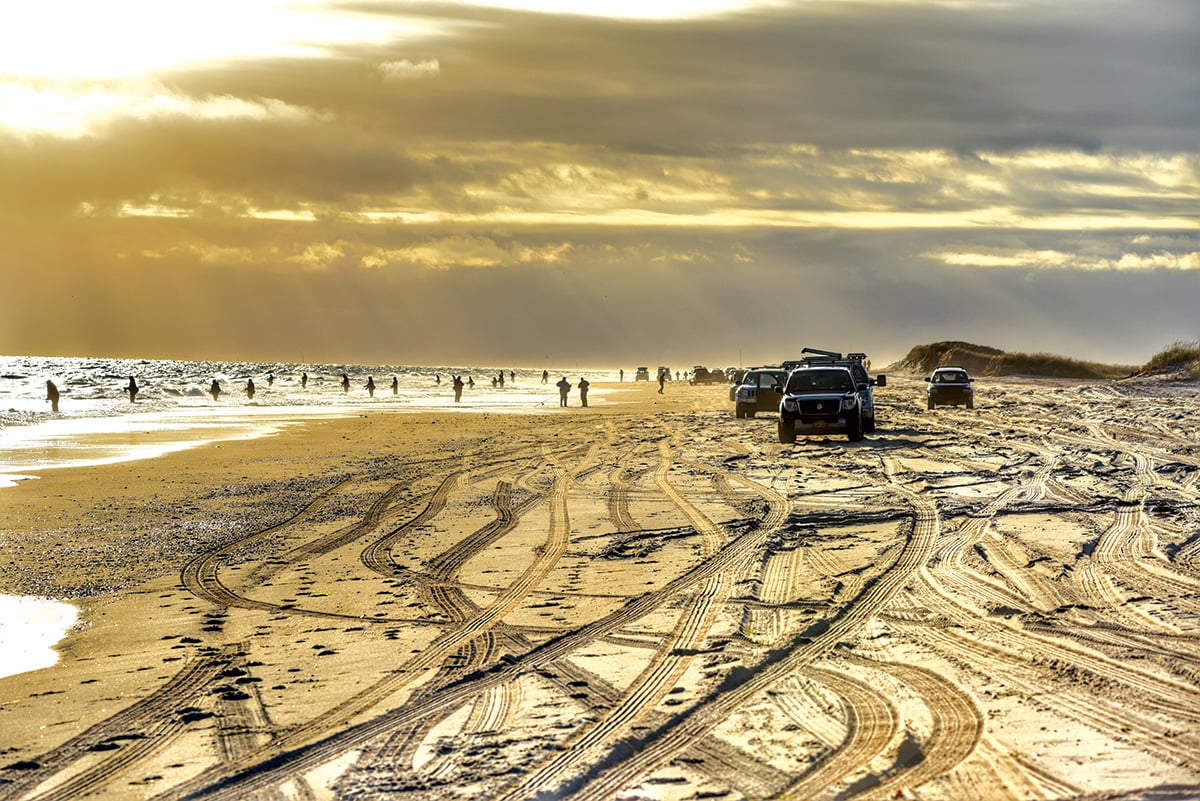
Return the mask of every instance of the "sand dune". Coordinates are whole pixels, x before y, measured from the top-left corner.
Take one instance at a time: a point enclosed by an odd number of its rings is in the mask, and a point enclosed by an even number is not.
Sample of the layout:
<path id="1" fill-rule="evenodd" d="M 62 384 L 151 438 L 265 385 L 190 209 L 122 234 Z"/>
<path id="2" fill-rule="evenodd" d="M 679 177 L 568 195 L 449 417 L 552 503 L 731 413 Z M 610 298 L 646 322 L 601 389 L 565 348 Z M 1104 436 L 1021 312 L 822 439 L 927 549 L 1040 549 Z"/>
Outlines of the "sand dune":
<path id="1" fill-rule="evenodd" d="M 75 597 L 83 612 L 57 666 L 0 680 L 0 799 L 146 798 L 719 799 L 1168 799 L 1200 796 L 1200 405 L 1196 385 L 980 379 L 976 409 L 924 410 L 922 382 L 895 376 L 877 395 L 879 430 L 860 444 L 818 437 L 780 446 L 770 416 L 736 421 L 724 387 L 626 384 L 591 409 L 548 409 L 535 414 L 370 414 L 146 461 L 59 472 L 0 492 L 3 591 Z"/>

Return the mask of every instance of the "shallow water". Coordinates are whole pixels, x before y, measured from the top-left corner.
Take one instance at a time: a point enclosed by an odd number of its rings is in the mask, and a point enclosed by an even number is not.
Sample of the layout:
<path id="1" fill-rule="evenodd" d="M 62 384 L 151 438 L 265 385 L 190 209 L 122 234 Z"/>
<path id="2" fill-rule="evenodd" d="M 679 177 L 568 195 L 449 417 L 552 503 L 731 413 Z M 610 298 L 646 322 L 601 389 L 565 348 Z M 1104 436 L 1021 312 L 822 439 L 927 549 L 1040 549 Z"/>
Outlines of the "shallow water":
<path id="1" fill-rule="evenodd" d="M 551 371 L 551 383 L 541 384 L 541 370 L 504 370 L 505 385 L 492 384 L 499 368 L 374 365 L 309 365 L 260 363 L 32 357 L 0 357 L 0 488 L 48 470 L 150 457 L 210 442 L 270 435 L 297 418 L 360 413 L 367 410 L 461 410 L 516 411 L 558 406 L 555 377 L 564 375 L 577 384 L 579 371 Z M 475 386 L 466 388 L 460 404 L 453 401 L 452 376 L 475 378 Z M 47 379 L 54 382 L 60 394 L 59 412 L 54 413 L 47 398 Z M 592 382 L 617 380 L 616 370 L 587 373 Z M 132 404 L 126 390 L 131 375 L 140 388 Z M 215 379 L 223 392 L 214 401 L 208 390 Z M 373 396 L 366 386 L 369 377 L 376 383 Z M 247 381 L 255 383 L 253 398 L 247 392 Z M 343 374 L 349 379 L 349 389 L 343 389 Z"/>
<path id="2" fill-rule="evenodd" d="M 0 595 L 0 646 L 5 656 L 0 662 L 0 678 L 54 665 L 59 657 L 52 647 L 64 636 L 77 619 L 78 611 L 73 605 L 63 602 L 31 597 Z"/>

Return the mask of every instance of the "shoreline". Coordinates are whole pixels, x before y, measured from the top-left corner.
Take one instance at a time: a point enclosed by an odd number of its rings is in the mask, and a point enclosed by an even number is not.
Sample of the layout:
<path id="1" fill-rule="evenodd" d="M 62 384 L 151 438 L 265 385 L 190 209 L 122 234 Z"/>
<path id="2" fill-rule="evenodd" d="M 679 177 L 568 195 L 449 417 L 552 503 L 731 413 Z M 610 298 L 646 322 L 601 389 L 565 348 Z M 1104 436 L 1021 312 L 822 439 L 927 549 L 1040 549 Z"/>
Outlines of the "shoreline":
<path id="1" fill-rule="evenodd" d="M 448 415 L 448 423 L 457 415 L 532 415 L 618 406 L 611 398 L 622 391 L 620 383 L 594 388 L 588 397 L 600 406 L 580 409 L 576 390 L 567 409 L 538 405 L 531 407 L 480 402 L 448 406 L 388 405 L 329 407 L 276 407 L 219 409 L 218 423 L 187 411 L 138 413 L 122 416 L 50 421 L 46 426 L 13 426 L 0 432 L 0 454 L 0 504 L 15 487 L 51 477 L 63 477 L 73 485 L 88 484 L 88 475 L 98 468 L 156 461 L 172 456 L 186 459 L 189 455 L 208 460 L 227 458 L 203 451 L 234 443 L 249 443 L 282 435 L 302 439 L 312 425 L 394 415 L 413 417 Z M 72 604 L 89 597 L 57 594 L 51 581 L 46 594 L 11 594 L 0 585 L 0 615 L 8 614 L 15 625 L 0 629 L 0 652 L 20 652 L 23 656 L 4 665 L 20 669 L 0 673 L 0 678 L 54 665 L 74 626 L 83 625 L 81 610 Z M 73 610 L 70 622 L 63 623 L 63 615 L 51 614 L 64 604 Z M 13 444 L 36 456 L 13 460 Z M 154 465 L 145 465 L 146 471 L 155 472 Z"/>
<path id="2" fill-rule="evenodd" d="M 285 428 L 315 420 L 345 418 L 368 414 L 464 413 L 495 414 L 522 414 L 559 408 L 549 393 L 516 392 L 465 397 L 464 403 L 455 403 L 450 395 L 436 403 L 412 398 L 397 401 L 381 397 L 378 402 L 345 403 L 341 405 L 185 407 L 170 410 L 134 411 L 119 416 L 59 417 L 0 428 L 0 490 L 11 487 L 20 481 L 36 479 L 40 471 L 93 467 L 105 464 L 155 458 L 170 453 L 228 441 L 275 436 Z M 623 391 L 619 382 L 614 385 L 597 385 L 590 397 L 597 404 L 610 404 L 614 395 Z M 572 406 L 578 406 L 578 391 L 573 389 Z"/>

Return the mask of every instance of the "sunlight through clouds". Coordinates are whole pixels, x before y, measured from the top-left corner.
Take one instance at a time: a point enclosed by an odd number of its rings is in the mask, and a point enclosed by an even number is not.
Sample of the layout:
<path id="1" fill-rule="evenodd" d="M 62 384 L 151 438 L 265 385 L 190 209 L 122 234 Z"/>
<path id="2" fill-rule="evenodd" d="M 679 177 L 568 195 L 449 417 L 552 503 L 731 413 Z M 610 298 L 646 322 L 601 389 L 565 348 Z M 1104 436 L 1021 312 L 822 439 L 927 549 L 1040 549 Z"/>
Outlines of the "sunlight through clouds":
<path id="1" fill-rule="evenodd" d="M 1165 270 L 1184 271 L 1200 270 L 1200 252 L 1175 253 L 1160 251 L 1143 254 L 1127 252 L 1116 258 L 1099 257 L 1083 253 L 1076 253 L 1051 250 L 1034 250 L 1013 249 L 970 252 L 938 251 L 926 252 L 923 256 L 954 266 L 989 268 L 1042 270 L 1131 271 Z"/>
<path id="2" fill-rule="evenodd" d="M 72 138 L 93 134 L 115 120 L 126 118 L 149 120 L 175 117 L 208 120 L 269 121 L 292 124 L 312 122 L 322 119 L 321 113 L 291 105 L 276 99 L 245 99 L 228 95 L 194 98 L 172 91 L 161 85 L 140 82 L 116 91 L 103 89 L 75 90 L 59 86 L 32 87 L 13 83 L 0 84 L 0 128 L 8 128 L 20 135 L 43 134 Z"/>
<path id="3" fill-rule="evenodd" d="M 433 30 L 407 18 L 353 11 L 337 4 L 307 0 L 127 0 L 39 0 L 35 2 L 13 2 L 0 5 L 0 76 L 45 78 L 61 80 L 126 78 L 186 65 L 219 64 L 230 60 L 270 57 L 308 58 L 327 55 L 334 45 L 390 42 L 401 36 L 426 36 Z"/>

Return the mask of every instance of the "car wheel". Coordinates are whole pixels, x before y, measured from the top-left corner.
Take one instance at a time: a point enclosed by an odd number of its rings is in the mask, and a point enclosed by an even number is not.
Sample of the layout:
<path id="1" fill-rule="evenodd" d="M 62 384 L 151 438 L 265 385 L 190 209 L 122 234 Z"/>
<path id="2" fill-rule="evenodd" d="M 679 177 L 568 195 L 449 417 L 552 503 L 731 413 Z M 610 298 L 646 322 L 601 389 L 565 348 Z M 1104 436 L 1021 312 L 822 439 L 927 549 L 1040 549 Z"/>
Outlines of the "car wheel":
<path id="1" fill-rule="evenodd" d="M 934 401 L 930 398 L 927 402 L 927 409 L 930 410 L 934 410 L 936 405 Z"/>
<path id="2" fill-rule="evenodd" d="M 874 416 L 869 417 L 864 420 L 863 430 L 868 433 L 874 433 L 876 429 L 876 425 Z"/>
<path id="3" fill-rule="evenodd" d="M 966 408 L 969 409 L 973 409 L 974 407 L 973 403 L 973 399 L 970 399 L 966 401 Z"/>
<path id="4" fill-rule="evenodd" d="M 748 418 L 754 418 L 756 414 L 756 411 L 752 409 L 746 411 L 745 416 Z"/>
<path id="5" fill-rule="evenodd" d="M 740 404 L 735 407 L 735 417 L 738 419 L 743 419 L 745 416 L 745 411 Z"/>
<path id="6" fill-rule="evenodd" d="M 791 444 L 795 442 L 796 438 L 796 434 L 794 428 L 789 422 L 781 420 L 778 424 L 778 436 L 780 443 L 787 444 Z"/>
<path id="7" fill-rule="evenodd" d="M 849 442 L 857 442 L 862 441 L 864 437 L 863 428 L 863 422 L 861 416 L 854 416 L 848 423 L 847 437 Z"/>

